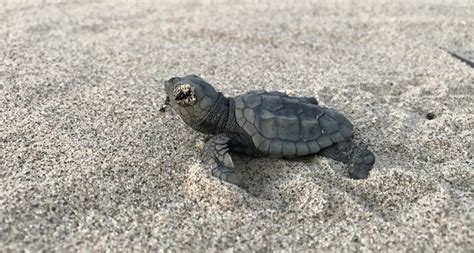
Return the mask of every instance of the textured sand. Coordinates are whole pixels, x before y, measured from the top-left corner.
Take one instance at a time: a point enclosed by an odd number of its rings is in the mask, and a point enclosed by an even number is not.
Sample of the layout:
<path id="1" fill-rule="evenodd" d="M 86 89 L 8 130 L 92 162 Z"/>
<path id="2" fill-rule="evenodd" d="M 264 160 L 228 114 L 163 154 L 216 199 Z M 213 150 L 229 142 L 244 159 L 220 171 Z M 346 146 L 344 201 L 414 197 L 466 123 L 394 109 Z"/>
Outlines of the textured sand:
<path id="1" fill-rule="evenodd" d="M 474 5 L 471 0 L 407 4 L 373 1 L 361 4 L 340 1 L 336 4 L 302 1 L 297 4 L 281 3 L 271 5 L 265 2 L 239 4 L 223 1 L 146 3 L 88 1 L 83 3 L 4 1 L 0 14 L 0 250 L 68 250 L 181 249 L 186 251 L 212 249 L 258 250 L 417 251 L 472 252 L 474 248 L 473 189 L 474 70 L 440 48 L 470 55 L 474 52 Z M 325 158 L 311 157 L 294 160 L 255 159 L 235 155 L 234 159 L 247 181 L 248 193 L 210 177 L 209 171 L 199 165 L 198 158 L 205 136 L 190 130 L 174 114 L 158 112 L 164 98 L 162 84 L 155 81 L 189 73 L 197 73 L 230 96 L 252 89 L 278 90 L 316 96 L 322 104 L 336 108 L 354 122 L 357 140 L 368 143 L 377 156 L 377 163 L 369 179 L 361 181 L 348 179 L 343 165 Z M 434 113 L 434 120 L 426 119 L 426 113 Z"/>

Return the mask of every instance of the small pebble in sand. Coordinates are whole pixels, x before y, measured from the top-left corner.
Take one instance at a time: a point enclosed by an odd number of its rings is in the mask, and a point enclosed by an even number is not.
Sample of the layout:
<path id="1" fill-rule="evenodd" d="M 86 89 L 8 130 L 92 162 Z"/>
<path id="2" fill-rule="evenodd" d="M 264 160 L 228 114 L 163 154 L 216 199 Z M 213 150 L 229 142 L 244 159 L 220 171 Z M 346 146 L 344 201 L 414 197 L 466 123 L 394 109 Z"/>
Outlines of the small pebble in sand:
<path id="1" fill-rule="evenodd" d="M 430 120 L 434 119 L 436 116 L 435 114 L 430 112 L 431 113 L 427 113 L 426 116 L 427 119 Z"/>
<path id="2" fill-rule="evenodd" d="M 161 113 L 166 112 L 166 105 L 161 105 L 160 109 L 159 107 L 159 112 L 163 112 Z"/>

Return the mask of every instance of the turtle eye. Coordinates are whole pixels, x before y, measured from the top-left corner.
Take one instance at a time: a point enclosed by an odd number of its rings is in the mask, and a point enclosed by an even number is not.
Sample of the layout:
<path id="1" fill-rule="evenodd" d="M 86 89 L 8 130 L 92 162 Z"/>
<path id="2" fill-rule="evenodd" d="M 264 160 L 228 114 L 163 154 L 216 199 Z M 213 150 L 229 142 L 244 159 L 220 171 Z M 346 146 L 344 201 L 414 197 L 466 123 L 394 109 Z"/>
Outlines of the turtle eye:
<path id="1" fill-rule="evenodd" d="M 187 106 L 193 105 L 196 101 L 194 90 L 194 89 L 195 88 L 188 84 L 184 84 L 177 86 L 173 91 L 174 99 L 178 105 Z"/>

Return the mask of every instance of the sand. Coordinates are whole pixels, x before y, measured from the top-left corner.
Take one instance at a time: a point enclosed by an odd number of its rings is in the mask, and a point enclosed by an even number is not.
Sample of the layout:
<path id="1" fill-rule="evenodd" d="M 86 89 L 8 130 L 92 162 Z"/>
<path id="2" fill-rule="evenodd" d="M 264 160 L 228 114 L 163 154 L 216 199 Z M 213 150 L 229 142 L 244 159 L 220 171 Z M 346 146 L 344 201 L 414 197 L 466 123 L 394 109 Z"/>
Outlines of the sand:
<path id="1" fill-rule="evenodd" d="M 415 251 L 474 252 L 473 186 L 474 70 L 444 50 L 450 50 L 474 59 L 474 6 L 471 1 L 441 1 L 392 3 L 387 1 L 339 1 L 335 3 L 310 1 L 292 2 L 248 1 L 169 1 L 165 2 L 99 1 L 4 1 L 0 14 L 0 251 L 38 250 L 75 251 L 174 250 L 183 251 L 275 251 Z M 169 111 L 159 112 L 165 97 L 161 80 L 191 73 L 200 75 L 226 94 L 232 96 L 253 89 L 279 90 L 318 98 L 321 104 L 336 108 L 354 122 L 357 141 L 367 143 L 378 159 L 369 179 L 357 181 L 348 178 L 343 164 L 317 156 L 293 160 L 232 156 L 246 182 L 247 191 L 210 177 L 210 171 L 199 164 L 199 152 L 207 136 L 191 130 Z M 429 112 L 435 117 L 430 120 L 426 116 Z"/>

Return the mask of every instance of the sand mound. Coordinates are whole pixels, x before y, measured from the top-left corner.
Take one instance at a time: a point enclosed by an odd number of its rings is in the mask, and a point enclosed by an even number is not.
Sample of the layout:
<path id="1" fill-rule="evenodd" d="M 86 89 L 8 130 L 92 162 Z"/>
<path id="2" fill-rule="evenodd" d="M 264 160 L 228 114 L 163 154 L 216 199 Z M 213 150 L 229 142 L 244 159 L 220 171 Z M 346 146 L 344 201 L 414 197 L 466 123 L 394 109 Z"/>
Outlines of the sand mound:
<path id="1" fill-rule="evenodd" d="M 209 209 L 208 211 L 237 209 L 243 208 L 246 203 L 245 198 L 245 191 L 238 187 L 223 182 L 211 176 L 208 170 L 201 165 L 191 165 L 187 174 L 187 178 L 183 185 L 184 194 L 191 200 L 203 209 Z"/>

